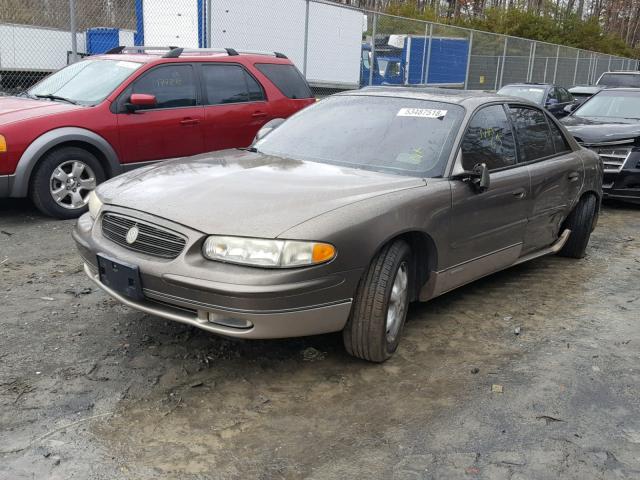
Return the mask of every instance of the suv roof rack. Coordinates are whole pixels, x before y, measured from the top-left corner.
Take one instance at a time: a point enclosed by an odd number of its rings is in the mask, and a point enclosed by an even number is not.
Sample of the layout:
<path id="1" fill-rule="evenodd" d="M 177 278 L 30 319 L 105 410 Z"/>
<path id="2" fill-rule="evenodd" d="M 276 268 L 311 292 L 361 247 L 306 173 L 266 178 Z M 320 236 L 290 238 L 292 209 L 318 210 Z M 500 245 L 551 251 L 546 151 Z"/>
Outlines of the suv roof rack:
<path id="1" fill-rule="evenodd" d="M 174 46 L 117 46 L 103 53 L 106 54 L 162 54 L 162 58 L 177 58 L 184 54 L 189 55 L 226 54 L 229 56 L 237 56 L 241 54 L 248 54 L 274 56 L 277 58 L 288 59 L 286 55 L 280 52 L 276 52 L 255 50 L 238 50 L 231 48 L 185 48 Z"/>
<path id="2" fill-rule="evenodd" d="M 247 54 L 273 56 L 284 59 L 289 58 L 281 52 L 277 52 L 254 50 L 236 50 L 235 48 L 226 48 L 175 48 L 163 56 L 165 58 L 176 58 L 182 55 L 199 55 L 215 54 L 226 54 L 229 56 L 237 56 L 241 54 Z"/>
<path id="3" fill-rule="evenodd" d="M 176 49 L 176 46 L 118 46 L 113 48 L 103 53 L 106 54 L 153 54 L 154 53 L 159 54 L 163 52 L 169 52 Z"/>

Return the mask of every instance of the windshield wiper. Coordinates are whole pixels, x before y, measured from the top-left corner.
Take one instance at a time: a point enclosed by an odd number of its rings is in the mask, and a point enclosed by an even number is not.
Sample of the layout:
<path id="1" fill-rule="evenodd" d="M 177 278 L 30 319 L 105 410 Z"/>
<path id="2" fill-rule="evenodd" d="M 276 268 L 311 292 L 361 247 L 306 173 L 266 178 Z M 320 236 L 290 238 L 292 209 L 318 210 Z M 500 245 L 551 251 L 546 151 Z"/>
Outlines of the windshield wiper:
<path id="1" fill-rule="evenodd" d="M 259 153 L 257 148 L 252 146 L 250 147 L 242 147 L 236 148 L 239 150 L 246 151 L 254 153 Z"/>
<path id="2" fill-rule="evenodd" d="M 73 100 L 63 97 L 52 94 L 36 94 L 35 96 L 39 98 L 44 98 L 52 100 L 57 100 L 66 102 L 72 104 L 77 105 L 77 102 Z"/>

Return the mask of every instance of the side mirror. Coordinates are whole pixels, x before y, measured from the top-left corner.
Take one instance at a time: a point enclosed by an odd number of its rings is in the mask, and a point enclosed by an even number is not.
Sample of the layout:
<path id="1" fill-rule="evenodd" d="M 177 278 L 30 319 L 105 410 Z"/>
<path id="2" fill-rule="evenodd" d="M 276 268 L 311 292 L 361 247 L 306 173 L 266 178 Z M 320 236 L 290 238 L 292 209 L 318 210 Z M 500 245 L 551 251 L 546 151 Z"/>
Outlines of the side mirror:
<path id="1" fill-rule="evenodd" d="M 563 110 L 568 114 L 572 113 L 578 107 L 578 103 L 576 102 L 565 106 Z"/>
<path id="2" fill-rule="evenodd" d="M 471 185 L 478 194 L 487 191 L 490 186 L 490 177 L 489 170 L 485 164 L 481 163 L 474 166 L 472 170 L 462 172 L 453 177 Z"/>
<path id="3" fill-rule="evenodd" d="M 157 102 L 155 95 L 147 94 L 139 94 L 134 93 L 129 97 L 129 102 L 125 104 L 126 108 L 130 111 L 134 111 L 140 108 L 145 107 L 151 107 L 156 106 Z"/>
<path id="4" fill-rule="evenodd" d="M 253 144 L 255 143 L 263 138 L 274 130 L 281 125 L 285 120 L 281 118 L 277 118 L 271 120 L 261 127 L 254 138 Z"/>

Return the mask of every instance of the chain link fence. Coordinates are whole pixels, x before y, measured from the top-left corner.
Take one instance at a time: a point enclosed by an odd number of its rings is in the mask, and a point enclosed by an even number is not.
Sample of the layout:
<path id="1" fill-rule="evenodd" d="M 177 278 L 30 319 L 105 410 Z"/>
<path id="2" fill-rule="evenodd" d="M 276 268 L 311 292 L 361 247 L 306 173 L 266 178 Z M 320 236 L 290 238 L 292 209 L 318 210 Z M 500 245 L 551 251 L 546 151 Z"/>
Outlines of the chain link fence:
<path id="1" fill-rule="evenodd" d="M 230 47 L 240 50 L 280 51 L 291 58 L 318 94 L 370 85 L 434 85 L 458 88 L 493 90 L 512 82 L 546 82 L 568 87 L 577 84 L 593 84 L 603 72 L 611 70 L 638 70 L 638 61 L 569 47 L 365 11 L 321 0 L 3 0 L 0 5 L 0 92 L 11 93 L 25 89 L 48 74 L 88 55 L 100 54 L 118 45 L 140 45 L 194 47 Z"/>

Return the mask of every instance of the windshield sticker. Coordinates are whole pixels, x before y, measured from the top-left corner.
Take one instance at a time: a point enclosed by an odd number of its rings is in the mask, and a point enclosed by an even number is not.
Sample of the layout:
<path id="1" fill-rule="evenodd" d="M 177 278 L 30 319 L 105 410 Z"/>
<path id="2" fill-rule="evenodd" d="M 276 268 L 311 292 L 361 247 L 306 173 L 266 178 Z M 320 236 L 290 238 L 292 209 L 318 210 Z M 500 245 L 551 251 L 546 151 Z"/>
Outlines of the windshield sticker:
<path id="1" fill-rule="evenodd" d="M 444 118 L 447 113 L 447 110 L 428 109 L 414 108 L 402 108 L 398 111 L 397 116 L 406 117 L 415 117 L 424 118 L 439 119 Z"/>
<path id="2" fill-rule="evenodd" d="M 138 68 L 140 64 L 135 62 L 122 61 L 118 61 L 116 64 L 117 66 L 132 69 L 134 69 Z"/>

